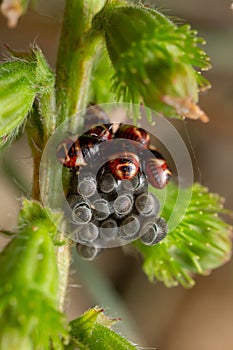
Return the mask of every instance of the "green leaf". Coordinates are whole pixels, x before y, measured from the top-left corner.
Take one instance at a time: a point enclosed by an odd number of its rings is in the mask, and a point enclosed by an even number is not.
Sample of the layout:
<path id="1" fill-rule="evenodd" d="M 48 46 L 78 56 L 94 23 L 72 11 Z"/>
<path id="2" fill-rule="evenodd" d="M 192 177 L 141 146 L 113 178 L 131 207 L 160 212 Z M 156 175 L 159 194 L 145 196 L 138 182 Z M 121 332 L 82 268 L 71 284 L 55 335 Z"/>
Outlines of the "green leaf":
<path id="1" fill-rule="evenodd" d="M 85 313 L 80 317 L 70 322 L 71 330 L 70 334 L 71 336 L 71 340 L 69 344 L 64 348 L 67 350 L 72 350 L 77 348 L 81 350 L 103 350 L 107 349 L 118 350 L 134 350 L 138 349 L 138 348 L 121 336 L 112 330 L 111 331 L 111 326 L 118 320 L 114 319 L 111 319 L 104 315 L 103 310 L 99 308 L 95 308 L 90 310 Z"/>
<path id="2" fill-rule="evenodd" d="M 230 213 L 223 209 L 223 200 L 219 195 L 211 193 L 204 187 L 197 183 L 192 187 L 192 197 L 188 207 L 182 220 L 176 228 L 170 232 L 164 240 L 157 245 L 150 247 L 145 246 L 139 241 L 135 242 L 135 245 L 142 255 L 144 259 L 143 268 L 150 281 L 158 280 L 163 282 L 169 287 L 181 284 L 185 287 L 191 287 L 194 283 L 193 274 L 208 275 L 211 270 L 216 268 L 227 262 L 230 259 L 232 246 L 231 241 L 232 231 L 232 227 L 223 221 L 219 214 Z M 177 186 L 171 183 L 168 187 L 166 202 L 163 210 L 161 216 L 167 219 L 170 217 L 171 212 L 175 209 L 174 204 L 176 200 L 178 190 Z"/>
<path id="3" fill-rule="evenodd" d="M 203 89 L 209 87 L 208 83 L 201 75 L 200 71 L 210 68 L 209 59 L 206 54 L 198 45 L 204 43 L 189 26 L 185 25 L 179 27 L 157 11 L 139 6 L 119 6 L 108 2 L 105 7 L 96 17 L 94 23 L 105 37 L 108 53 L 115 70 L 113 87 L 119 98 L 123 96 L 125 101 L 136 103 L 144 102 L 149 107 L 170 117 L 178 117 L 182 116 L 194 119 L 200 118 L 203 122 L 208 121 L 207 115 L 197 106 L 199 86 Z"/>
<path id="4" fill-rule="evenodd" d="M 8 144 L 16 138 L 25 122 L 27 115 L 31 111 L 34 101 L 37 96 L 40 98 L 46 94 L 51 94 L 51 85 L 54 86 L 54 76 L 47 64 L 47 63 L 40 49 L 36 47 L 31 49 L 30 53 L 19 53 L 7 48 L 11 55 L 10 60 L 1 64 L 0 65 L 0 146 L 2 147 Z"/>
<path id="5" fill-rule="evenodd" d="M 20 228 L 18 233 L 0 254 L 0 264 L 1 268 L 0 275 L 0 350 L 10 349 L 29 350 L 50 349 L 51 341 L 56 349 L 63 349 L 61 337 L 67 338 L 67 326 L 64 316 L 58 310 L 58 274 L 53 239 L 56 229 L 54 225 L 47 216 L 47 212 L 37 202 L 25 200 L 21 211 L 19 220 Z M 58 218 L 55 214 L 55 220 Z"/>

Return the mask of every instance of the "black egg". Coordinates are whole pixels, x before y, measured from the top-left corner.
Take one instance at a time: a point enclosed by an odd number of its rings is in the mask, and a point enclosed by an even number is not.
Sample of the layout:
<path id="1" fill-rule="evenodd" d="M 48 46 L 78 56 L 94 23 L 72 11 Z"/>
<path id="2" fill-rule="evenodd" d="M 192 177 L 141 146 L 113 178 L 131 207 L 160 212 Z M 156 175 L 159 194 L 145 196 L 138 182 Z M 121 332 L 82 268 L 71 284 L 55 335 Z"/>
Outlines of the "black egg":
<path id="1" fill-rule="evenodd" d="M 160 207 L 160 203 L 156 196 L 150 193 L 143 193 L 138 196 L 137 197 L 135 201 L 135 207 L 138 213 L 143 216 L 151 216 L 151 215 L 155 216 L 158 214 Z"/>
<path id="2" fill-rule="evenodd" d="M 144 224 L 141 230 L 141 242 L 144 244 L 149 246 L 154 245 L 160 242 L 166 237 L 168 230 L 168 228 L 166 220 L 162 218 L 155 218 L 154 220 L 148 221 Z"/>
<path id="3" fill-rule="evenodd" d="M 118 234 L 118 225 L 116 221 L 112 218 L 109 218 L 107 219 L 101 223 L 100 228 L 100 238 L 106 241 L 112 240 L 116 238 Z"/>
<path id="4" fill-rule="evenodd" d="M 138 217 L 136 215 L 132 214 L 133 215 L 128 216 L 124 219 L 121 221 L 120 228 L 120 235 L 122 239 L 129 240 L 135 239 L 139 236 L 138 235 L 140 228 L 140 221 Z"/>
<path id="5" fill-rule="evenodd" d="M 83 244 L 78 243 L 77 242 L 76 247 L 77 252 L 80 256 L 81 257 L 86 260 L 90 260 L 90 261 L 94 259 L 101 253 L 103 249 L 98 247 L 85 245 Z"/>
<path id="6" fill-rule="evenodd" d="M 89 223 L 82 225 L 79 226 L 74 234 L 74 238 L 77 242 L 82 243 L 88 243 L 92 242 L 97 239 L 99 233 L 99 229 L 93 222 L 89 222 Z"/>

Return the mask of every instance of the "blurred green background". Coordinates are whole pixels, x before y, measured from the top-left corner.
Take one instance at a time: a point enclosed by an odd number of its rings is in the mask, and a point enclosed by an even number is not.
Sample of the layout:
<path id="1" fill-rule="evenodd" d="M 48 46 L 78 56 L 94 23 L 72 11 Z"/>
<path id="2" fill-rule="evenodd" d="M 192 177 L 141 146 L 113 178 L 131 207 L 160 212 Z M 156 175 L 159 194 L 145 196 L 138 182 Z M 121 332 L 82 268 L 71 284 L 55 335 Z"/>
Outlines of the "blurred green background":
<path id="1" fill-rule="evenodd" d="M 194 288 L 187 290 L 181 287 L 167 289 L 160 283 L 150 284 L 141 269 L 141 259 L 126 247 L 124 254 L 121 248 L 109 249 L 94 263 L 79 262 L 75 256 L 70 278 L 70 286 L 67 299 L 67 312 L 71 320 L 89 307 L 98 304 L 104 305 L 110 315 L 123 317 L 123 322 L 117 326 L 123 334 L 127 335 L 142 347 L 149 347 L 163 350 L 233 350 L 233 267 L 231 262 L 206 277 L 198 277 Z M 213 66 L 212 70 L 206 73 L 206 77 L 211 81 L 213 88 L 200 97 L 200 104 L 212 121 L 207 124 L 189 121 L 175 123 L 183 137 L 191 143 L 196 177 L 204 185 L 208 186 L 211 191 L 221 193 L 226 199 L 225 206 L 233 210 L 233 60 L 233 11 L 229 0 L 198 0 L 194 1 L 172 0 L 159 0 L 150 2 L 169 16 L 174 16 L 178 22 L 190 23 L 207 42 L 205 49 L 210 56 Z M 43 0 L 38 7 L 38 12 L 32 11 L 21 18 L 18 26 L 14 29 L 8 29 L 4 18 L 0 15 L 0 47 L 4 57 L 4 43 L 15 49 L 26 50 L 29 43 L 35 42 L 39 44 L 52 67 L 54 67 L 60 29 L 63 4 L 61 0 Z M 20 203 L 20 191 L 16 190 L 14 184 L 19 183 L 24 186 L 29 186 L 32 174 L 32 159 L 25 139 L 23 139 L 6 152 L 0 170 L 0 212 L 1 228 L 15 228 L 17 213 Z M 17 176 L 11 174 L 8 162 L 13 162 Z"/>

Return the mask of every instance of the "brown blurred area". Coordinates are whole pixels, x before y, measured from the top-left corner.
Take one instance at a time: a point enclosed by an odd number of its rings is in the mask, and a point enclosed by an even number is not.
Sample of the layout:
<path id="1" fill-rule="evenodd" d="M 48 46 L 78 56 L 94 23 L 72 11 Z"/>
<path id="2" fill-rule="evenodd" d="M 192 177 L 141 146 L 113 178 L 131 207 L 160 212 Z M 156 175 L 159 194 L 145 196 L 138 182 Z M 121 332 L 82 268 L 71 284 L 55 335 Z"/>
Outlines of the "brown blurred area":
<path id="1" fill-rule="evenodd" d="M 87 263 L 88 268 L 93 268 L 107 280 L 120 303 L 130 318 L 133 331 L 129 330 L 130 337 L 142 347 L 150 347 L 162 350 L 233 350 L 233 266 L 230 262 L 207 277 L 197 277 L 196 286 L 189 290 L 179 287 L 167 289 L 160 283 L 150 284 L 142 271 L 140 258 L 123 253 L 121 249 L 116 248 L 107 250 L 95 263 Z M 192 25 L 207 42 L 205 49 L 211 57 L 213 69 L 205 74 L 212 84 L 212 89 L 200 97 L 200 104 L 210 118 L 210 123 L 206 124 L 190 121 L 177 123 L 179 129 L 184 138 L 191 143 L 197 179 L 212 191 L 220 193 L 226 198 L 226 207 L 233 209 L 233 65 L 233 11 L 229 0 L 206 0 L 187 1 L 179 0 L 159 0 L 155 2 L 156 8 L 164 9 L 166 14 L 177 17 Z M 50 6 L 51 17 L 31 12 L 21 18 L 18 26 L 14 29 L 8 29 L 4 18 L 0 16 L 0 51 L 4 52 L 3 43 L 7 43 L 10 47 L 20 50 L 26 50 L 29 43 L 36 42 L 42 49 L 52 67 L 54 68 L 60 28 L 59 13 L 56 9 L 56 0 L 51 7 L 51 1 L 46 1 Z M 87 308 L 96 304 L 99 300 L 90 289 L 95 289 L 94 280 L 85 280 L 85 268 L 81 273 L 73 266 L 69 292 L 70 302 L 67 298 L 67 310 L 70 319 L 76 317 Z M 20 203 L 20 192 L 14 189 L 14 179 L 7 179 L 1 166 L 0 189 L 1 196 L 0 211 L 1 227 L 11 229 L 15 228 L 17 213 Z M 12 146 L 4 157 L 13 160 L 18 171 L 24 175 L 26 183 L 30 186 L 32 161 L 25 139 Z M 39 12 L 46 13 L 44 0 Z M 61 1 L 57 1 L 58 7 L 62 8 Z M 109 313 L 114 313 L 109 305 Z M 121 330 L 124 334 L 128 331 Z"/>

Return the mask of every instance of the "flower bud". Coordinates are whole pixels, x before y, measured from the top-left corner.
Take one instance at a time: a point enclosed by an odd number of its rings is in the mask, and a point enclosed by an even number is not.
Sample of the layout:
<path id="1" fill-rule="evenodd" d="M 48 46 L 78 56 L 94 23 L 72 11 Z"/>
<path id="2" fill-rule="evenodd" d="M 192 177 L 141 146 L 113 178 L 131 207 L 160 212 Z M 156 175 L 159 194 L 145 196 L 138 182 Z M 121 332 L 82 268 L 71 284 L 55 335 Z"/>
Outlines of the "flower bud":
<path id="1" fill-rule="evenodd" d="M 36 93 L 35 89 L 32 83 L 34 79 L 33 75 L 33 71 L 35 68 L 35 63 L 27 63 L 19 61 L 13 61 L 11 62 L 6 62 L 0 65 L 0 136 L 4 136 L 13 130 L 23 122 L 25 118 L 32 106 Z"/>
<path id="2" fill-rule="evenodd" d="M 54 83 L 54 75 L 50 69 L 40 49 L 36 47 L 32 48 L 30 53 L 23 53 L 17 52 L 7 47 L 11 57 L 9 61 L 0 64 L 0 146 L 4 146 L 10 140 L 17 136 L 19 127 L 22 126 L 25 119 L 32 108 L 33 103 L 36 96 L 41 96 L 48 93 Z"/>
<path id="3" fill-rule="evenodd" d="M 49 218 L 45 209 L 42 209 L 38 203 L 30 201 L 24 201 L 24 206 L 20 213 L 19 218 L 20 231 L 11 241 L 0 254 L 0 264 L 1 268 L 0 277 L 0 349 L 11 349 L 28 350 L 40 348 L 48 349 L 52 343 L 62 349 L 62 342 L 61 337 L 66 335 L 66 327 L 64 317 L 58 310 L 58 274 L 53 239 L 56 232 L 56 228 Z M 56 223 L 59 218 L 51 213 L 51 214 Z"/>
<path id="4" fill-rule="evenodd" d="M 207 88 L 207 82 L 195 69 L 206 69 L 210 67 L 209 60 L 204 51 L 200 49 L 197 45 L 201 40 L 195 36 L 195 32 L 185 25 L 179 27 L 157 11 L 138 6 L 115 6 L 110 4 L 105 7 L 102 15 L 105 19 L 104 23 L 101 28 L 104 32 L 109 56 L 115 69 L 115 73 L 114 77 L 115 81 L 113 86 L 119 96 L 123 95 L 133 102 L 141 102 L 141 100 L 149 107 L 168 116 L 182 116 L 194 119 L 200 119 L 204 122 L 208 121 L 207 116 L 199 108 L 196 104 L 198 97 L 198 85 L 203 88 Z M 100 23 L 101 12 L 95 21 Z"/>
<path id="5" fill-rule="evenodd" d="M 189 65 L 183 63 L 175 62 L 171 65 L 165 67 L 163 61 L 159 61 L 158 64 L 147 68 L 147 72 L 148 76 L 154 77 L 154 81 L 145 85 L 145 92 L 143 97 L 146 104 L 152 108 L 156 108 L 160 112 L 162 112 L 169 116 L 184 116 L 193 119 L 199 119 L 204 122 L 208 122 L 208 118 L 205 114 L 196 104 L 198 100 L 198 84 L 195 70 Z"/>

